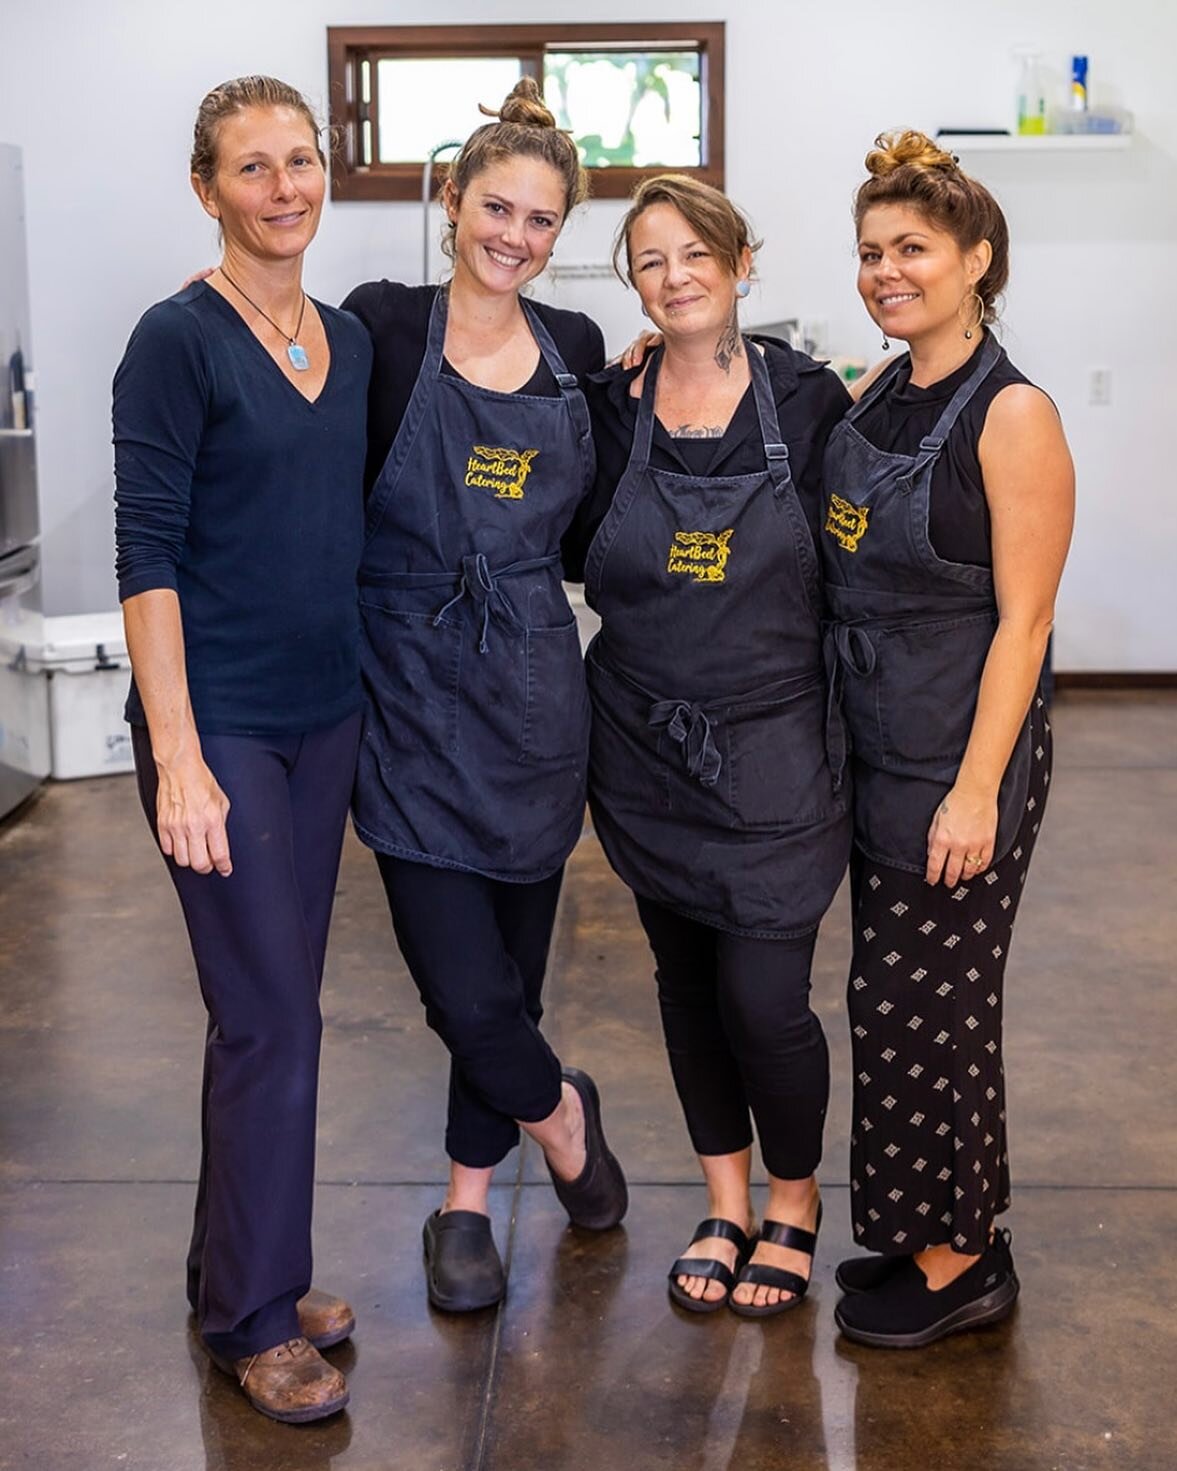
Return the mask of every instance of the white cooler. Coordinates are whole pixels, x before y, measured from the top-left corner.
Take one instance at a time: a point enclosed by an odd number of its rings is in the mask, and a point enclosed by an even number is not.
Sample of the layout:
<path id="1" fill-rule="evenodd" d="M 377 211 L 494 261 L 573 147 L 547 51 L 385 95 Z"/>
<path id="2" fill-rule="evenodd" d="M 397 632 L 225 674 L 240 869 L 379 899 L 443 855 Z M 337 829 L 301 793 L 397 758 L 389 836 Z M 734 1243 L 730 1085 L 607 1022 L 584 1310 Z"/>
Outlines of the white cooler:
<path id="1" fill-rule="evenodd" d="M 128 772 L 133 769 L 130 729 L 122 717 L 131 674 L 120 612 L 43 618 L 42 643 L 24 643 L 21 671 L 44 682 L 48 702 L 52 777 L 59 780 Z"/>

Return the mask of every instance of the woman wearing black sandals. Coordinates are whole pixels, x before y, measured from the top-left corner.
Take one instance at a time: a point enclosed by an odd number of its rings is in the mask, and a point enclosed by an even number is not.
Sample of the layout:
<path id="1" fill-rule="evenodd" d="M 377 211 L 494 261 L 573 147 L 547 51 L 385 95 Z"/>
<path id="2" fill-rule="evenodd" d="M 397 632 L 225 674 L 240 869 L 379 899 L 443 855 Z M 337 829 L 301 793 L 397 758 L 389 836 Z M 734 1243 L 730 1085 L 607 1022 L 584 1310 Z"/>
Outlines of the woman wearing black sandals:
<path id="1" fill-rule="evenodd" d="M 850 846 L 846 798 L 828 758 L 816 552 L 820 460 L 826 437 L 849 403 L 834 374 L 780 343 L 757 347 L 740 335 L 736 304 L 747 294 L 754 247 L 746 219 L 720 192 L 691 179 L 667 174 L 641 185 L 620 230 L 617 252 L 665 344 L 637 371 L 610 370 L 589 382 L 599 466 L 596 491 L 582 518 L 586 596 L 604 624 L 587 657 L 594 714 L 589 784 L 595 827 L 612 865 L 631 888 L 656 961 L 659 1000 L 672 1072 L 708 1188 L 709 1214 L 670 1273 L 670 1297 L 687 1310 L 765 1316 L 794 1308 L 806 1291 L 820 1210 L 816 1178 L 828 1092 L 828 1056 L 821 1025 L 809 1007 L 809 975 L 817 927 L 844 872 Z M 753 1119 L 770 1179 L 768 1212 L 754 1242 L 749 1187 Z"/>
<path id="2" fill-rule="evenodd" d="M 831 438 L 823 471 L 829 500 L 821 542 L 834 659 L 854 751 L 855 849 L 852 861 L 854 946 L 848 995 L 854 1059 L 851 1194 L 855 1238 L 878 1255 L 841 1264 L 837 1279 L 846 1293 L 835 1316 L 845 1336 L 876 1347 L 917 1347 L 1006 1316 L 1019 1292 L 1007 1232 L 993 1225 L 1010 1200 L 1001 1040 L 1002 987 L 1012 928 L 1048 792 L 1051 738 L 1039 680 L 1073 517 L 1073 469 L 1052 402 L 1014 368 L 987 328 L 1008 275 L 1008 229 L 989 191 L 921 133 L 879 138 L 856 202 L 860 294 L 885 336 L 907 340 L 911 353 L 887 364 Z"/>

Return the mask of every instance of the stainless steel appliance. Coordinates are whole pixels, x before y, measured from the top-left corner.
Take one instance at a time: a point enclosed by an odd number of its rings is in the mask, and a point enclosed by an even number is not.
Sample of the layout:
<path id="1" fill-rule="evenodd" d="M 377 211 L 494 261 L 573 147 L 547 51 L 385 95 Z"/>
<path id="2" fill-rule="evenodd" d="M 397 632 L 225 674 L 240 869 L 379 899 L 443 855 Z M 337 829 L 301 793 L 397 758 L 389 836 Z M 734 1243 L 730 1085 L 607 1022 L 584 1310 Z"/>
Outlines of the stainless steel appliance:
<path id="1" fill-rule="evenodd" d="M 23 178 L 20 149 L 0 143 L 0 819 L 27 798 L 50 772 L 49 716 L 43 678 L 32 680 L 25 671 L 26 649 L 43 645 L 40 588 L 40 537 L 35 454 L 35 416 L 29 311 Z"/>

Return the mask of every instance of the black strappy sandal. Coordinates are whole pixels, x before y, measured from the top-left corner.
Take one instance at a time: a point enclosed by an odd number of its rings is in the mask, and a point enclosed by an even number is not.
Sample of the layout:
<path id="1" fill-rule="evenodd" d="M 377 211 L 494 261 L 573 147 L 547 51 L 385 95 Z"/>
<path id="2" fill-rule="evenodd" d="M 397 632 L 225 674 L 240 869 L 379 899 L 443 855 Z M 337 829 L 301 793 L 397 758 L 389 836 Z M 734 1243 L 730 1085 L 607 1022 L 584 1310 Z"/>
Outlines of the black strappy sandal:
<path id="1" fill-rule="evenodd" d="M 672 1301 L 687 1310 L 696 1313 L 709 1313 L 720 1309 L 727 1303 L 736 1280 L 736 1275 L 743 1267 L 754 1248 L 755 1240 L 734 1223 L 724 1218 L 707 1218 L 700 1223 L 691 1239 L 690 1245 L 707 1238 L 720 1238 L 736 1244 L 738 1254 L 735 1270 L 715 1258 L 697 1258 L 679 1257 L 668 1272 L 668 1291 Z M 716 1299 L 694 1298 L 681 1287 L 676 1280 L 680 1275 L 719 1281 L 727 1290 L 727 1295 Z"/>
<path id="2" fill-rule="evenodd" d="M 725 1300 L 733 1313 L 750 1318 L 761 1318 L 780 1314 L 798 1306 L 808 1290 L 810 1280 L 788 1270 L 749 1262 L 738 1273 L 735 1285 L 763 1286 L 792 1293 L 792 1297 L 779 1299 L 776 1303 L 759 1306 L 737 1302 L 730 1292 Z M 805 1253 L 812 1259 L 822 1218 L 821 1202 L 813 1232 L 781 1222 L 766 1219 L 760 1224 L 759 1240 Z"/>

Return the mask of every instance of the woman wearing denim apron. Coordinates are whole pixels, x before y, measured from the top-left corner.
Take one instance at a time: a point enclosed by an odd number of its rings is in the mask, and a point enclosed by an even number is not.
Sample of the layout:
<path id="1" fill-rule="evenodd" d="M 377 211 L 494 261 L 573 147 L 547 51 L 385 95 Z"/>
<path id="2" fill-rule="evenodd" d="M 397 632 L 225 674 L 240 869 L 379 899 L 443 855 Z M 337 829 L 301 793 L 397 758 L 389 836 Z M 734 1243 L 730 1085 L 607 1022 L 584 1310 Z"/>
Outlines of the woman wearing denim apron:
<path id="1" fill-rule="evenodd" d="M 579 315 L 532 306 L 519 290 L 544 269 L 568 212 L 585 192 L 576 146 L 556 127 L 531 78 L 522 80 L 493 122 L 473 133 L 453 164 L 444 192 L 455 271 L 447 287 L 412 291 L 383 281 L 358 288 L 346 301 L 373 335 L 367 539 L 360 574 L 363 673 L 367 697 L 353 808 L 357 833 L 376 853 L 400 948 L 419 989 L 429 1025 L 445 1040 L 452 1062 L 446 1147 L 452 1164 L 445 1203 L 424 1225 L 429 1301 L 445 1311 L 468 1311 L 497 1303 L 506 1287 L 486 1205 L 492 1170 L 518 1141 L 520 1126 L 541 1144 L 558 1193 L 575 1224 L 597 1230 L 618 1224 L 626 1208 L 625 1179 L 603 1140 L 597 1091 L 587 1074 L 562 1066 L 540 1030 L 542 982 L 564 863 L 580 835 L 584 811 L 589 709 L 576 622 L 562 588 L 560 541 L 595 472 L 588 413 L 576 376 L 601 367 L 600 331 Z M 419 368 L 406 401 L 396 391 L 414 357 Z"/>
<path id="2" fill-rule="evenodd" d="M 856 202 L 860 294 L 885 336 L 906 339 L 911 354 L 889 361 L 830 439 L 823 468 L 827 510 L 820 542 L 830 617 L 827 652 L 852 739 L 854 781 L 853 949 L 848 996 L 854 1060 L 851 1203 L 855 1240 L 879 1255 L 841 1264 L 837 1321 L 845 1336 L 876 1347 L 914 1347 L 1005 1317 L 1018 1294 L 1008 1232 L 993 1224 L 1010 1200 L 1001 1040 L 1002 986 L 1013 923 L 1043 812 L 1050 772 L 1050 727 L 1038 683 L 1073 516 L 1073 471 L 1056 410 L 1011 364 L 987 327 L 1008 274 L 1008 234 L 1002 213 L 988 191 L 920 133 L 878 139 Z"/>
<path id="3" fill-rule="evenodd" d="M 747 293 L 753 251 L 746 220 L 721 193 L 695 181 L 670 174 L 641 185 L 619 234 L 630 278 L 664 341 L 641 372 L 602 374 L 591 395 L 600 466 L 598 492 L 585 514 L 587 600 L 603 620 L 587 659 L 594 714 L 589 788 L 595 827 L 611 864 L 632 889 L 656 962 L 659 1001 L 672 1073 L 708 1189 L 708 1213 L 669 1275 L 669 1295 L 682 1308 L 702 1314 L 723 1307 L 759 1317 L 794 1308 L 806 1291 L 820 1211 L 816 1180 L 828 1090 L 828 1060 L 823 1030 L 809 1006 L 809 975 L 817 927 L 845 871 L 851 834 L 840 760 L 828 761 L 816 534 L 821 448 L 849 400 L 834 374 L 779 342 L 757 347 L 739 334 L 736 302 Z M 768 1211 L 754 1244 L 749 1185 L 753 1120 L 770 1180 Z"/>

